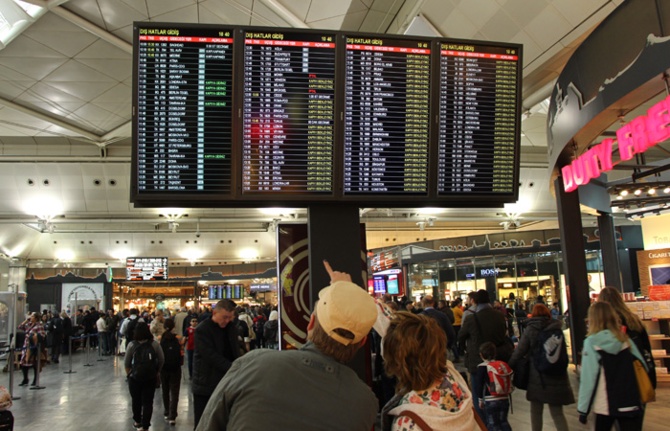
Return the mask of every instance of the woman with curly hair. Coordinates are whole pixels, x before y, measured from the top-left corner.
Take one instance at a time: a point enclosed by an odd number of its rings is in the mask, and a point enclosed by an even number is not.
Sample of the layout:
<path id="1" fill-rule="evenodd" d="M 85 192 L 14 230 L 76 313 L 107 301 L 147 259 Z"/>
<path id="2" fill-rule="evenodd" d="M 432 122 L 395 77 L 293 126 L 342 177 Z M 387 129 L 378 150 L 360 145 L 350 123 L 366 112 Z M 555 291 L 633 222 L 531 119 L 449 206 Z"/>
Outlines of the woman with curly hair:
<path id="1" fill-rule="evenodd" d="M 382 409 L 382 431 L 403 431 L 427 429 L 458 431 L 471 431 L 478 428 L 474 415 L 472 396 L 464 379 L 446 358 L 446 337 L 444 332 L 432 318 L 407 312 L 397 312 L 391 321 L 387 332 L 383 340 L 383 352 L 386 373 L 397 378 L 396 394 Z"/>

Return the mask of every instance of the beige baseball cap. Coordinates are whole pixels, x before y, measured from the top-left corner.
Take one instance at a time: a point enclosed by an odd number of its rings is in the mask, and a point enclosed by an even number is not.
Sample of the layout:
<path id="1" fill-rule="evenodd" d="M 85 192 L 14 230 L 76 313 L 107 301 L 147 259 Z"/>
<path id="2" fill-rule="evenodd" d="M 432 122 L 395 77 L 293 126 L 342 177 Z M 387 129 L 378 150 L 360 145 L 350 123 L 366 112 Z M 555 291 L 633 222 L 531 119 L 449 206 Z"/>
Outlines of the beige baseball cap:
<path id="1" fill-rule="evenodd" d="M 317 318 L 321 326 L 330 337 L 342 344 L 347 345 L 360 342 L 370 331 L 377 317 L 377 309 L 373 298 L 361 287 L 351 282 L 345 281 L 338 281 L 319 291 L 319 298 L 315 306 Z M 354 334 L 354 339 L 348 339 L 336 333 L 336 329 L 344 329 Z"/>

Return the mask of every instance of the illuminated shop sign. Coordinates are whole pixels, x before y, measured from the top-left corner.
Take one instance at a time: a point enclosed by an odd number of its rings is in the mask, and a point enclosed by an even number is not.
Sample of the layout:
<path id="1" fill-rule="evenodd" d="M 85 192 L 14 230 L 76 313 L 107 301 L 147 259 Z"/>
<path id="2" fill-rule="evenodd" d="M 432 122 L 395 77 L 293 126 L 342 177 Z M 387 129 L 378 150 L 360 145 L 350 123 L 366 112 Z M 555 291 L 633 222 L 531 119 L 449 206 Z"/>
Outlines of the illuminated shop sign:
<path id="1" fill-rule="evenodd" d="M 639 116 L 618 129 L 616 133 L 616 139 L 609 138 L 604 140 L 599 144 L 593 147 L 577 158 L 569 165 L 562 167 L 562 175 L 565 192 L 572 192 L 580 186 L 587 184 L 591 179 L 599 177 L 602 173 L 612 170 L 614 165 L 612 148 L 617 142 L 620 162 L 630 160 L 636 154 L 642 153 L 651 147 L 670 138 L 670 95 L 649 109 L 646 115 Z"/>

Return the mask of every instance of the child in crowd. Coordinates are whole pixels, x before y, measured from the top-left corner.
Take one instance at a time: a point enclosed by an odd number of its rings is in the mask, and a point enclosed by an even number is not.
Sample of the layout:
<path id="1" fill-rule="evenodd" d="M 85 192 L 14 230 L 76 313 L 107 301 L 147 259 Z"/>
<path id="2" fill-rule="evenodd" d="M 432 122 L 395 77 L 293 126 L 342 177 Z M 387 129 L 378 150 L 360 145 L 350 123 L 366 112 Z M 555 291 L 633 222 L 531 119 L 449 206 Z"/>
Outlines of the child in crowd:
<path id="1" fill-rule="evenodd" d="M 477 384 L 473 388 L 480 396 L 479 400 L 480 408 L 486 412 L 486 423 L 488 431 L 511 431 L 511 427 L 507 418 L 510 405 L 509 397 L 513 389 L 512 380 L 512 372 L 510 366 L 503 361 L 495 360 L 496 354 L 496 346 L 491 342 L 485 342 L 480 347 L 479 353 L 483 362 L 478 365 L 477 371 L 480 375 L 478 379 L 473 379 Z"/>

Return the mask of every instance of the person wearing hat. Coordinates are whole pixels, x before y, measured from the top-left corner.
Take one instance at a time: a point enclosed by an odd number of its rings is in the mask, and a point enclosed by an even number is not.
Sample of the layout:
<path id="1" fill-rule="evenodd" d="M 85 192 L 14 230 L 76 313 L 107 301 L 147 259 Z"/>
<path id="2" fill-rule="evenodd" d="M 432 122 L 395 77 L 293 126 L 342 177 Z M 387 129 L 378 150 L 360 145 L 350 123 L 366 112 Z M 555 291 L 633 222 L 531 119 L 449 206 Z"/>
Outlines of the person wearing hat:
<path id="1" fill-rule="evenodd" d="M 350 274 L 334 271 L 325 260 L 324 265 L 331 278 L 331 284 L 320 291 L 308 327 L 308 342 L 299 350 L 279 351 L 268 349 L 254 350 L 235 361 L 212 395 L 196 431 L 221 430 L 266 430 L 270 429 L 289 430 L 321 429 L 325 430 L 370 431 L 373 427 L 378 405 L 374 392 L 346 365 L 364 343 L 377 317 L 375 301 L 364 289 L 351 282 Z"/>

